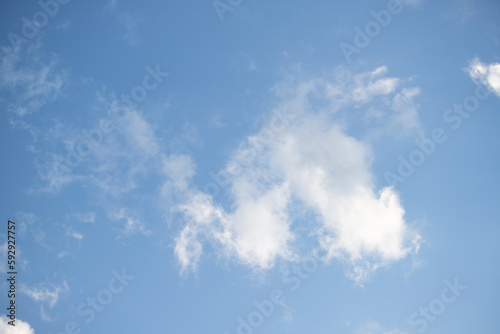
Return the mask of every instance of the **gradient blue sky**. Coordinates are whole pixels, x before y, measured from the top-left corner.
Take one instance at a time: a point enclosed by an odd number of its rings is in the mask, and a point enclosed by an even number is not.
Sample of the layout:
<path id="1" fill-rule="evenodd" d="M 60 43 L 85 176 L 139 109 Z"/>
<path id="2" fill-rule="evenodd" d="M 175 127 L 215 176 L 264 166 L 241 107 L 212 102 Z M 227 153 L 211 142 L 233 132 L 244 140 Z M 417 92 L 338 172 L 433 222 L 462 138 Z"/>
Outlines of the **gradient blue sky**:
<path id="1" fill-rule="evenodd" d="M 8 326 L 6 317 L 0 317 L 0 334 L 65 333 L 326 333 L 330 334 L 499 333 L 500 223 L 498 217 L 500 92 L 500 4 L 496 0 L 304 1 L 272 1 L 232 0 L 187 2 L 42 0 L 7 2 L 0 4 L 0 78 L 2 185 L 0 207 L 4 223 L 0 229 L 1 313 L 9 302 L 6 295 L 7 219 L 17 223 L 17 327 Z"/>

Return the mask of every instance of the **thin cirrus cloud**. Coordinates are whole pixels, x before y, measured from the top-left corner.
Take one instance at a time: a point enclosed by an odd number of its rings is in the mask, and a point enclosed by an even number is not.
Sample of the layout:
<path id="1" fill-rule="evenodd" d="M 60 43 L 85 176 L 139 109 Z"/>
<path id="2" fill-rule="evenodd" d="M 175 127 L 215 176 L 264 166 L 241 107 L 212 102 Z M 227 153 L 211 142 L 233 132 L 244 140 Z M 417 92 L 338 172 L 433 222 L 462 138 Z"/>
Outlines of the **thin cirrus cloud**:
<path id="1" fill-rule="evenodd" d="M 62 189 L 74 183 L 94 186 L 103 195 L 116 198 L 131 191 L 137 187 L 136 179 L 141 175 L 152 172 L 154 166 L 159 166 L 161 160 L 158 156 L 161 148 L 160 141 L 155 135 L 155 128 L 144 117 L 142 111 L 122 106 L 123 114 L 118 118 L 113 120 L 114 132 L 103 135 L 103 141 L 99 144 L 93 145 L 90 154 L 82 158 L 78 166 L 67 173 L 62 174 L 57 172 L 54 164 L 58 163 L 64 165 L 69 151 L 73 153 L 78 142 L 82 140 L 82 135 L 69 135 L 64 141 L 66 149 L 58 153 L 47 154 L 37 165 L 40 177 L 44 181 L 42 187 L 38 191 L 53 193 L 57 193 Z M 99 95 L 95 108 L 101 108 L 106 111 L 119 108 L 112 97 L 106 97 Z M 59 133 L 55 137 L 63 137 Z M 85 129 L 79 129 L 78 134 Z"/>
<path id="2" fill-rule="evenodd" d="M 70 227 L 63 225 L 63 226 L 66 230 L 66 236 L 73 238 L 77 240 L 82 240 L 84 237 L 81 233 L 75 230 L 71 227 Z"/>
<path id="3" fill-rule="evenodd" d="M 14 47 L 2 47 L 2 51 L 3 55 L 1 59 L 0 70 L 0 90 L 7 90 L 17 97 L 8 105 L 8 110 L 21 117 L 34 113 L 41 109 L 43 106 L 59 97 L 62 92 L 63 85 L 67 80 L 68 72 L 60 66 L 60 61 L 54 56 L 47 60 L 41 58 L 41 44 L 38 40 L 26 46 L 18 45 Z"/>
<path id="4" fill-rule="evenodd" d="M 153 233 L 146 227 L 145 223 L 129 214 L 126 209 L 123 208 L 108 215 L 111 220 L 118 221 L 125 221 L 122 229 L 120 229 L 120 236 L 128 236 L 139 233 L 147 236 Z"/>
<path id="5" fill-rule="evenodd" d="M 32 213 L 24 212 L 18 212 L 17 216 L 20 222 L 20 233 L 23 233 L 29 231 L 36 242 L 41 246 L 48 250 L 52 249 L 48 244 L 46 240 L 46 234 L 42 226 L 43 226 L 39 221 L 39 217 Z"/>
<path id="6" fill-rule="evenodd" d="M 363 111 L 368 104 L 378 105 L 383 117 L 390 121 L 399 122 L 409 129 L 418 130 L 419 124 L 412 101 L 419 88 L 400 88 L 400 79 L 386 77 L 387 69 L 382 67 L 373 71 L 354 75 L 338 67 L 328 78 L 303 79 L 291 76 L 272 89 L 280 101 L 271 113 L 270 119 L 258 133 L 248 137 L 233 154 L 226 165 L 226 169 L 215 177 L 232 202 L 228 209 L 214 197 L 219 193 L 207 186 L 201 191 L 194 188 L 184 189 L 184 202 L 175 206 L 174 211 L 180 213 L 185 222 L 175 241 L 175 252 L 183 273 L 197 270 L 206 241 L 224 257 L 233 259 L 259 272 L 273 267 L 277 260 L 294 261 L 302 255 L 296 250 L 301 238 L 294 230 L 303 222 L 304 213 L 312 214 L 314 221 L 307 224 L 309 230 L 307 234 L 325 254 L 325 261 L 338 260 L 345 264 L 347 276 L 361 285 L 373 271 L 418 251 L 421 237 L 404 219 L 405 212 L 394 189 L 388 187 L 378 190 L 374 186 L 374 177 L 369 169 L 373 156 L 369 144 L 349 135 L 346 121 L 352 112 Z M 279 115 L 290 118 L 279 127 L 271 115 Z M 393 130 L 381 124 L 379 130 L 390 136 Z M 186 170 L 195 170 L 192 160 L 183 159 L 192 163 Z M 192 172 L 177 177 L 189 178 Z M 412 117 L 401 117 L 406 111 Z"/>
<path id="7" fill-rule="evenodd" d="M 85 223 L 91 223 L 91 224 L 95 223 L 96 215 L 94 212 L 88 212 L 84 213 L 76 213 L 71 215 L 71 218 L 75 219 L 77 221 Z"/>
<path id="8" fill-rule="evenodd" d="M 123 13 L 119 15 L 119 20 L 123 27 L 125 31 L 122 36 L 122 38 L 128 46 L 134 46 L 140 43 L 140 39 L 138 27 L 138 21 L 131 16 L 131 15 L 127 13 Z"/>
<path id="9" fill-rule="evenodd" d="M 483 85 L 487 87 L 498 96 L 500 96 L 500 63 L 493 63 L 489 64 L 481 62 L 477 57 L 471 61 L 466 69 L 466 71 L 472 79 L 474 81 Z"/>
<path id="10" fill-rule="evenodd" d="M 25 285 L 20 285 L 20 292 L 28 296 L 35 302 L 39 303 L 40 307 L 40 311 L 41 317 L 44 321 L 50 322 L 54 320 L 46 313 L 45 306 L 46 304 L 51 310 L 57 303 L 61 295 L 69 293 L 70 289 L 65 280 L 61 285 L 52 284 L 40 284 L 35 287 L 29 287 Z"/>

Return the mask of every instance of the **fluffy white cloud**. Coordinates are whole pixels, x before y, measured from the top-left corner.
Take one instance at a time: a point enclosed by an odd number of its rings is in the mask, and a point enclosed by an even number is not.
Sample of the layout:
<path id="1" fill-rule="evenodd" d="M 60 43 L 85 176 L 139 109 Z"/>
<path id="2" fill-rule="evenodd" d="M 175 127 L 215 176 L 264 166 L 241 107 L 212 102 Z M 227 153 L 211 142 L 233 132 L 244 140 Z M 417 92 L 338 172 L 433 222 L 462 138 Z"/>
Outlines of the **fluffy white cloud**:
<path id="1" fill-rule="evenodd" d="M 372 271 L 379 267 L 401 259 L 411 252 L 418 251 L 420 236 L 407 225 L 398 195 L 392 188 L 374 189 L 370 165 L 373 156 L 369 145 L 349 135 L 338 120 L 346 118 L 343 112 L 349 112 L 379 97 L 389 101 L 383 111 L 389 120 L 397 121 L 402 116 L 390 108 L 395 104 L 407 104 L 419 92 L 416 88 L 397 91 L 398 79 L 382 77 L 388 69 L 382 67 L 374 71 L 353 76 L 347 72 L 337 70 L 333 81 L 317 79 L 279 85 L 274 90 L 283 100 L 273 111 L 264 127 L 255 135 L 248 137 L 228 162 L 225 170 L 213 176 L 216 183 L 207 184 L 203 192 L 191 191 L 190 199 L 176 208 L 187 221 L 176 240 L 175 251 L 181 264 L 181 272 L 195 268 L 203 252 L 203 240 L 209 240 L 224 256 L 233 258 L 258 270 L 270 269 L 278 259 L 292 260 L 301 255 L 296 252 L 297 233 L 293 231 L 300 224 L 307 224 L 308 236 L 314 238 L 321 249 L 327 253 L 325 260 L 338 259 L 348 265 L 348 275 L 358 283 L 362 283 Z M 224 188 L 233 202 L 227 210 L 213 198 Z M 416 126 L 419 118 L 414 114 L 407 123 Z M 304 222 L 304 213 L 314 217 L 312 222 Z"/>
<path id="2" fill-rule="evenodd" d="M 401 206 L 397 194 L 390 188 L 385 188 L 378 192 L 373 189 L 372 176 L 369 170 L 371 155 L 368 146 L 347 135 L 335 124 L 329 125 L 321 118 L 309 116 L 291 125 L 281 140 L 274 140 L 269 159 L 273 173 L 284 177 L 284 182 L 289 185 L 293 195 L 310 210 L 316 213 L 318 220 L 321 224 L 317 232 L 321 247 L 328 252 L 328 257 L 346 259 L 355 264 L 355 270 L 364 267 L 365 259 L 374 258 L 373 264 L 381 264 L 403 258 L 412 248 L 407 242 L 414 239 L 404 222 L 404 210 Z"/>
<path id="3" fill-rule="evenodd" d="M 35 334 L 35 330 L 26 322 L 16 319 L 15 326 L 9 325 L 8 323 L 9 319 L 3 315 L 1 316 L 0 317 L 0 333 L 5 334 Z"/>
<path id="4" fill-rule="evenodd" d="M 470 63 L 466 70 L 472 79 L 476 82 L 486 86 L 493 92 L 498 96 L 500 96 L 500 63 L 496 63 L 486 64 L 482 62 L 476 57 Z"/>
<path id="5" fill-rule="evenodd" d="M 251 184 L 246 184 L 237 189 L 243 192 L 236 197 L 236 209 L 229 213 L 214 205 L 210 196 L 202 193 L 196 194 L 189 203 L 177 207 L 191 222 L 183 228 L 180 234 L 176 239 L 175 252 L 182 266 L 181 273 L 189 269 L 196 269 L 199 259 L 202 254 L 202 246 L 200 240 L 202 234 L 217 240 L 226 256 L 234 256 L 242 262 L 251 266 L 256 269 L 267 269 L 273 266 L 276 258 L 280 257 L 289 259 L 291 255 L 288 244 L 294 238 L 289 229 L 290 222 L 284 206 L 288 204 L 287 192 L 280 187 L 258 194 L 251 195 Z"/>

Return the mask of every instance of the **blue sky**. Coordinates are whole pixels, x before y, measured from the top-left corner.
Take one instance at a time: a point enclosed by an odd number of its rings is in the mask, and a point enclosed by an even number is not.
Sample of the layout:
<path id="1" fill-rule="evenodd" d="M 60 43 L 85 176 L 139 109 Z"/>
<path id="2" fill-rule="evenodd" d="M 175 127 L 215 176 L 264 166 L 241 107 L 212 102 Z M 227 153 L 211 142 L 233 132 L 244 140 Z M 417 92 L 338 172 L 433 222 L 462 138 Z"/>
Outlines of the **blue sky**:
<path id="1" fill-rule="evenodd" d="M 0 253 L 2 315 L 7 308 L 7 220 L 16 221 L 17 308 L 15 328 L 0 316 L 0 334 L 67 333 L 320 333 L 371 334 L 499 332 L 497 321 L 500 271 L 498 264 L 500 223 L 496 217 L 500 142 L 496 126 L 500 121 L 500 5 L 494 0 L 317 1 L 313 2 L 230 0 L 189 2 L 44 0 L 37 2 L 1 3 L 0 80 L 2 178 Z"/>

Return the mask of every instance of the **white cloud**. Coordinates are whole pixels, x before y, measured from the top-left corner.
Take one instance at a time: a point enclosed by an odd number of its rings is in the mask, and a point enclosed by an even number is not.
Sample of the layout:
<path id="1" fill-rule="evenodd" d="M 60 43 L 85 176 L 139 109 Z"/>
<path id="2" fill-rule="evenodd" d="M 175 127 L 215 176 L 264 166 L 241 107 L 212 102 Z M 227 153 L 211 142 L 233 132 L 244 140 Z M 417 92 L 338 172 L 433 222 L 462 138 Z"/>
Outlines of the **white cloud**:
<path id="1" fill-rule="evenodd" d="M 36 302 L 45 303 L 51 308 L 55 306 L 59 299 L 60 295 L 69 292 L 69 288 L 65 280 L 61 285 L 47 284 L 40 284 L 36 287 L 28 287 L 22 284 L 20 291 L 25 294 L 31 298 Z"/>
<path id="2" fill-rule="evenodd" d="M 117 5 L 118 1 L 116 0 L 108 0 L 108 1 L 105 7 L 103 8 L 106 10 L 110 10 L 114 9 Z"/>
<path id="3" fill-rule="evenodd" d="M 187 122 L 182 127 L 178 133 L 174 135 L 174 136 L 169 142 L 170 149 L 174 151 L 186 150 L 189 147 L 194 147 L 199 148 L 203 146 L 203 143 L 199 131 L 199 127 Z M 207 125 L 210 126 L 214 123 Z"/>
<path id="4" fill-rule="evenodd" d="M 101 142 L 92 146 L 90 153 L 82 158 L 78 165 L 66 173 L 60 173 L 63 167 L 67 168 L 66 161 L 69 152 L 75 152 L 75 146 L 84 139 L 81 134 L 83 129 L 78 129 L 60 136 L 57 129 L 52 137 L 60 137 L 64 140 L 66 148 L 62 154 L 46 154 L 44 160 L 37 165 L 39 175 L 44 182 L 44 186 L 35 190 L 52 193 L 56 193 L 65 187 L 77 182 L 86 187 L 92 187 L 92 191 L 97 189 L 99 194 L 105 197 L 118 198 L 125 196 L 138 187 L 138 178 L 144 175 L 162 171 L 161 162 L 163 158 L 161 151 L 161 141 L 155 136 L 155 128 L 145 117 L 141 111 L 127 107 L 111 96 L 107 98 L 99 94 L 94 108 L 120 116 L 112 119 L 113 132 L 104 134 Z"/>
<path id="5" fill-rule="evenodd" d="M 176 239 L 175 249 L 175 253 L 179 262 L 181 266 L 181 274 L 185 273 L 186 271 L 190 269 L 194 271 L 197 269 L 199 260 L 202 254 L 202 246 L 200 241 L 198 241 L 199 234 L 197 226 L 188 225 L 184 227 L 180 234 Z"/>
<path id="6" fill-rule="evenodd" d="M 392 110 L 395 112 L 389 118 L 387 129 L 389 129 L 395 133 L 402 134 L 407 133 L 413 130 L 417 130 L 417 132 L 421 133 L 420 124 L 417 108 L 413 101 L 420 93 L 420 89 L 416 87 L 406 88 L 399 92 L 395 95 L 392 101 Z"/>
<path id="7" fill-rule="evenodd" d="M 61 166 L 67 167 L 65 165 L 64 156 L 60 155 L 52 154 L 48 154 L 49 158 L 47 163 L 41 163 L 36 165 L 37 171 L 41 179 L 44 183 L 44 185 L 37 189 L 31 189 L 31 192 L 38 192 L 36 191 L 51 193 L 57 193 L 63 188 L 77 181 L 82 181 L 85 179 L 83 177 L 74 173 L 67 173 L 63 174 L 58 172 Z"/>
<path id="8" fill-rule="evenodd" d="M 99 142 L 94 144 L 90 153 L 83 158 L 78 165 L 65 175 L 59 175 L 54 168 L 54 162 L 58 162 L 64 165 L 64 154 L 52 155 L 50 161 L 39 165 L 40 176 L 47 182 L 41 190 L 56 193 L 64 187 L 77 182 L 94 196 L 98 198 L 99 204 L 109 213 L 108 218 L 120 222 L 120 227 L 116 229 L 119 237 L 130 236 L 136 234 L 151 235 L 151 231 L 142 219 L 137 217 L 142 212 L 121 209 L 132 203 L 136 203 L 145 197 L 138 197 L 134 190 L 142 186 L 147 182 L 164 176 L 164 171 L 173 172 L 176 167 L 180 173 L 185 173 L 190 170 L 184 165 L 175 167 L 174 161 L 167 163 L 168 159 L 162 152 L 162 142 L 155 134 L 155 127 L 153 123 L 149 122 L 141 111 L 127 107 L 119 102 L 112 96 L 107 97 L 99 94 L 95 105 L 95 109 L 102 109 L 117 117 L 112 119 L 114 130 L 110 133 L 103 134 Z M 78 142 L 82 140 L 82 129 L 67 135 L 65 143 L 67 147 L 64 153 L 73 151 Z M 95 213 L 90 212 L 68 215 L 65 219 L 89 223 L 94 223 L 96 219 Z M 77 231 L 67 229 L 67 235 L 77 239 L 81 239 L 85 236 Z M 183 180 L 176 180 L 176 186 L 180 186 Z M 116 208 L 115 212 L 108 208 Z"/>
<path id="9" fill-rule="evenodd" d="M 345 125 L 340 125 L 339 119 L 345 119 L 344 114 L 379 97 L 389 101 L 384 112 L 389 120 L 415 127 L 418 122 L 417 115 L 404 120 L 390 108 L 411 104 L 412 98 L 418 94 L 418 88 L 397 91 L 399 79 L 382 77 L 388 69 L 382 67 L 374 71 L 352 76 L 347 71 L 337 70 L 335 80 L 327 81 L 320 79 L 295 82 L 289 80 L 274 89 L 283 100 L 273 111 L 272 115 L 281 114 L 281 121 L 275 116 L 271 116 L 261 131 L 245 140 L 229 161 L 225 171 L 215 176 L 219 184 L 203 188 L 215 196 L 224 187 L 232 201 L 231 209 L 225 209 L 208 194 L 191 190 L 189 200 L 175 208 L 183 215 L 186 223 L 176 240 L 175 251 L 181 264 L 181 272 L 196 268 L 202 254 L 203 240 L 209 240 L 223 256 L 234 258 L 258 271 L 271 268 L 278 259 L 293 260 L 298 256 L 295 245 L 298 236 L 292 229 L 302 222 L 299 212 L 307 212 L 315 217 L 315 223 L 309 223 L 309 237 L 313 237 L 327 255 L 325 260 L 337 259 L 347 264 L 349 277 L 360 284 L 377 268 L 401 259 L 418 249 L 420 236 L 409 227 L 404 218 L 404 211 L 397 194 L 392 188 L 374 189 L 370 167 L 372 155 L 369 145 L 347 134 Z M 283 124 L 283 114 L 294 114 Z"/>
<path id="10" fill-rule="evenodd" d="M 120 228 L 120 234 L 123 236 L 130 236 L 139 233 L 148 236 L 153 232 L 146 228 L 146 224 L 140 220 L 131 216 L 124 207 L 119 210 L 108 215 L 110 219 L 117 221 L 123 220 L 126 222 L 121 230 Z"/>
<path id="11" fill-rule="evenodd" d="M 64 22 L 56 25 L 55 28 L 58 31 L 68 32 L 72 25 L 72 21 L 70 20 L 65 20 Z"/>
<path id="12" fill-rule="evenodd" d="M 387 73 L 387 67 L 380 67 L 372 72 L 359 74 L 354 76 L 353 84 L 352 99 L 356 102 L 367 102 L 375 96 L 382 95 L 387 95 L 395 90 L 399 82 L 398 78 L 386 78 L 381 76 Z"/>
<path id="13" fill-rule="evenodd" d="M 18 319 L 16 319 L 15 324 L 15 326 L 10 325 L 7 323 L 11 320 L 10 319 L 3 315 L 1 316 L 0 317 L 0 333 L 3 334 L 35 334 L 35 331 L 28 323 Z"/>
<path id="14" fill-rule="evenodd" d="M 106 137 L 106 141 L 95 147 L 91 154 L 81 163 L 89 166 L 88 174 L 82 174 L 82 179 L 98 188 L 104 195 L 117 198 L 130 192 L 138 186 L 137 180 L 139 176 L 161 171 L 160 140 L 155 136 L 155 132 L 153 127 L 138 110 L 128 109 L 114 124 L 116 130 Z M 111 108 L 118 108 L 117 104 L 113 101 Z"/>
<path id="15" fill-rule="evenodd" d="M 50 251 L 50 246 L 47 244 L 45 239 L 46 237 L 45 231 L 42 228 L 40 223 L 37 223 L 39 219 L 36 215 L 32 213 L 28 213 L 18 212 L 16 217 L 18 217 L 17 222 L 20 228 L 20 233 L 23 233 L 27 231 L 30 231 L 35 241 L 40 245 Z"/>
<path id="16" fill-rule="evenodd" d="M 181 263 L 181 273 L 189 269 L 195 269 L 202 252 L 202 247 L 199 241 L 200 234 L 207 234 L 219 243 L 225 256 L 233 257 L 257 270 L 270 269 L 277 258 L 291 259 L 292 255 L 288 244 L 293 240 L 293 236 L 289 229 L 290 222 L 285 207 L 288 203 L 288 195 L 286 189 L 282 186 L 267 190 L 257 189 L 246 180 L 242 180 L 236 191 L 241 192 L 235 195 L 235 210 L 231 212 L 226 212 L 221 208 L 214 205 L 210 197 L 202 193 L 195 194 L 190 203 L 178 206 L 177 210 L 183 213 L 190 222 L 182 231 L 176 239 L 175 251 Z"/>
<path id="17" fill-rule="evenodd" d="M 85 213 L 75 213 L 70 216 L 78 221 L 85 223 L 95 223 L 95 218 L 96 216 L 94 212 L 89 212 Z"/>
<path id="18" fill-rule="evenodd" d="M 75 239 L 80 240 L 82 240 L 84 238 L 82 234 L 76 231 L 72 228 L 70 227 L 64 226 L 66 230 L 66 236 L 68 236 Z"/>
<path id="19" fill-rule="evenodd" d="M 453 21 L 459 24 L 465 24 L 475 14 L 476 10 L 475 10 L 473 2 L 469 0 L 453 0 L 445 5 L 445 8 L 442 15 L 445 19 Z"/>
<path id="20" fill-rule="evenodd" d="M 40 308 L 40 312 L 42 320 L 43 320 L 47 322 L 54 322 L 55 320 L 47 314 L 43 305 L 41 305 Z"/>
<path id="21" fill-rule="evenodd" d="M 135 151 L 133 152 L 141 153 L 145 156 L 153 156 L 159 153 L 159 146 L 152 127 L 143 117 L 138 111 L 130 111 L 126 113 L 121 121 L 122 125 L 121 132 L 127 134 L 126 138 L 130 147 Z"/>
<path id="22" fill-rule="evenodd" d="M 19 219 L 20 225 L 21 223 L 24 227 L 25 229 L 26 225 L 33 225 L 38 219 L 38 217 L 36 215 L 32 213 L 27 213 L 19 212 L 18 211 L 17 216 Z"/>
<path id="23" fill-rule="evenodd" d="M 67 251 L 62 251 L 57 254 L 57 258 L 60 259 L 65 257 L 69 254 L 68 253 Z"/>
<path id="24" fill-rule="evenodd" d="M 354 75 L 350 72 L 341 67 L 336 68 L 330 78 L 311 80 L 300 89 L 306 95 L 313 95 L 307 99 L 312 100 L 317 93 L 326 106 L 325 114 L 330 114 L 347 109 L 343 116 L 345 122 L 358 123 L 361 116 L 367 123 L 366 136 L 393 136 L 400 137 L 415 133 L 421 133 L 421 127 L 414 99 L 420 94 L 420 89 L 416 87 L 402 87 L 402 79 L 386 76 L 388 70 L 384 65 L 372 71 Z M 303 107 L 309 102 L 302 102 Z"/>
<path id="25" fill-rule="evenodd" d="M 250 56 L 246 54 L 241 53 L 240 55 L 246 59 L 247 63 L 247 69 L 250 71 L 255 71 L 259 70 L 259 69 L 255 60 Z"/>
<path id="26" fill-rule="evenodd" d="M 9 47 L 2 47 L 2 56 L 0 66 L 0 89 L 10 92 L 12 96 L 11 101 L 7 107 L 9 111 L 13 112 L 21 117 L 36 112 L 46 104 L 53 101 L 61 95 L 62 88 L 67 76 L 67 71 L 60 68 L 58 57 L 53 56 L 48 60 L 44 60 L 39 51 L 40 47 L 40 42 L 34 42 L 25 47 L 17 46 L 13 48 Z"/>
<path id="27" fill-rule="evenodd" d="M 163 159 L 163 172 L 168 179 L 169 180 L 163 184 L 162 191 L 163 195 L 167 195 L 173 189 L 180 191 L 185 191 L 188 189 L 188 185 L 189 179 L 195 175 L 195 167 L 194 163 L 190 157 L 186 155 L 181 155 L 171 154 Z"/>
<path id="28" fill-rule="evenodd" d="M 126 44 L 130 46 L 134 46 L 138 44 L 140 41 L 138 26 L 138 21 L 129 14 L 127 13 L 122 13 L 119 17 L 120 22 L 123 26 L 125 30 L 125 32 L 122 37 L 122 38 L 126 43 Z"/>
<path id="29" fill-rule="evenodd" d="M 363 274 L 366 260 L 374 260 L 369 268 L 403 258 L 411 248 L 405 244 L 409 233 L 404 220 L 404 210 L 401 206 L 397 194 L 390 188 L 384 188 L 379 192 L 373 191 L 372 176 L 369 169 L 372 154 L 366 145 L 347 135 L 335 125 L 325 127 L 323 119 L 309 116 L 301 122 L 290 127 L 282 141 L 275 141 L 275 146 L 270 152 L 270 158 L 273 174 L 283 175 L 285 183 L 289 184 L 294 195 L 308 208 L 316 213 L 322 227 L 317 231 L 320 244 L 330 258 L 346 259 L 354 264 L 354 278 L 358 280 L 360 268 Z"/>
<path id="30" fill-rule="evenodd" d="M 378 96 L 383 96 L 394 92 L 400 83 L 399 78 L 385 77 L 388 69 L 383 66 L 372 71 L 354 75 L 350 72 L 342 67 L 338 67 L 333 71 L 332 76 L 325 79 L 313 79 L 301 87 L 300 91 L 307 94 L 320 92 L 326 98 L 330 101 L 330 109 L 337 110 L 341 107 L 350 104 L 358 106 L 369 101 Z M 279 91 L 284 89 L 281 83 L 277 88 Z M 314 85 L 315 89 L 311 89 L 310 85 Z M 290 85 L 286 81 L 285 85 Z"/>
<path id="31" fill-rule="evenodd" d="M 469 64 L 466 70 L 474 82 L 487 86 L 489 90 L 493 92 L 498 96 L 500 96 L 500 63 L 496 63 L 486 64 L 482 62 L 476 57 Z"/>

